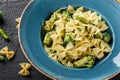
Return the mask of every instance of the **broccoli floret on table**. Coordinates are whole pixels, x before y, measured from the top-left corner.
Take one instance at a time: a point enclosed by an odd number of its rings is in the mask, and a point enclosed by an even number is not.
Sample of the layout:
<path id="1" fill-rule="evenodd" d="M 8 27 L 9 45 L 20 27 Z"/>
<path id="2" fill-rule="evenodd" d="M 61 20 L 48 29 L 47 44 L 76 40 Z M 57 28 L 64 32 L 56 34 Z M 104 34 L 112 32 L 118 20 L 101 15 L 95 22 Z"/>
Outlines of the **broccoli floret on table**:
<path id="1" fill-rule="evenodd" d="M 74 63 L 75 67 L 79 68 L 80 67 L 88 68 L 92 68 L 94 64 L 95 60 L 96 59 L 92 56 L 86 56 L 84 57 L 79 60 L 75 62 Z"/>

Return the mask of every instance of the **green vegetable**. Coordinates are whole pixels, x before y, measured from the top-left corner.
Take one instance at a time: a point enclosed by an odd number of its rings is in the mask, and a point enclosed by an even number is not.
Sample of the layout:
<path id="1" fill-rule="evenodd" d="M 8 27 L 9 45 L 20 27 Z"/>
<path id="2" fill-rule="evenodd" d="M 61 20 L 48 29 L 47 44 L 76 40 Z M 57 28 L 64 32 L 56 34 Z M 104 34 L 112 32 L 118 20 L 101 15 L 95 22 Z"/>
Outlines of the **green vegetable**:
<path id="1" fill-rule="evenodd" d="M 79 68 L 79 67 L 92 68 L 94 64 L 95 60 L 93 56 L 86 56 L 81 59 L 75 62 L 74 63 L 75 67 Z"/>
<path id="2" fill-rule="evenodd" d="M 102 39 L 103 38 L 102 33 L 98 33 L 94 35 L 95 38 Z"/>
<path id="3" fill-rule="evenodd" d="M 45 24 L 44 28 L 46 31 L 50 31 L 54 28 L 54 24 L 52 20 L 49 20 L 45 22 Z"/>
<path id="4" fill-rule="evenodd" d="M 65 35 L 65 36 L 64 40 L 63 45 L 67 45 L 70 41 L 71 42 L 74 44 L 74 42 L 73 38 L 69 35 Z"/>
<path id="5" fill-rule="evenodd" d="M 4 56 L 0 55 L 0 61 L 3 61 L 4 60 Z"/>
<path id="6" fill-rule="evenodd" d="M 50 46 L 52 42 L 52 39 L 50 37 L 50 33 L 48 33 L 50 32 L 46 33 L 46 35 L 45 35 L 43 43 L 48 46 Z"/>
<path id="7" fill-rule="evenodd" d="M 70 12 L 66 11 L 63 11 L 62 14 L 67 17 L 70 18 L 71 18 L 71 16 Z"/>
<path id="8" fill-rule="evenodd" d="M 111 37 L 111 35 L 109 33 L 105 32 L 103 34 L 103 40 L 108 43 L 110 41 Z"/>
<path id="9" fill-rule="evenodd" d="M 2 20 L 3 19 L 2 12 L 1 10 L 0 12 L 0 20 Z"/>
<path id="10" fill-rule="evenodd" d="M 76 16 L 76 19 L 86 24 L 89 22 L 84 18 L 79 16 L 78 16 Z"/>
<path id="11" fill-rule="evenodd" d="M 0 29 L 0 35 L 5 39 L 9 39 L 8 35 L 2 30 L 4 29 Z"/>

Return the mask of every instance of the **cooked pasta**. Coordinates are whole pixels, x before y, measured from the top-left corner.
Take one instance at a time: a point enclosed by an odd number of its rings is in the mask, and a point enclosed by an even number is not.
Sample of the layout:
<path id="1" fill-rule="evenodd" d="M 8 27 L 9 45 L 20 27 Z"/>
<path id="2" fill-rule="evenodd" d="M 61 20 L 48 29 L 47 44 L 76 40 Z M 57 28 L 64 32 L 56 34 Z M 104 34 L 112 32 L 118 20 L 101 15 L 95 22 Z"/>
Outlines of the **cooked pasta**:
<path id="1" fill-rule="evenodd" d="M 105 55 L 107 53 L 111 52 L 112 50 L 109 44 L 110 40 L 109 38 L 106 43 L 106 41 L 104 41 L 104 38 L 107 39 L 107 37 L 111 38 L 110 35 L 104 36 L 103 35 L 104 32 L 107 32 L 108 26 L 107 26 L 105 21 L 102 19 L 101 15 L 98 15 L 97 13 L 90 10 L 84 10 L 83 6 L 76 9 L 69 5 L 67 8 L 68 9 L 59 9 L 53 13 L 50 19 L 46 20 L 43 26 L 45 34 L 43 42 L 44 44 L 45 49 L 49 57 L 65 66 L 72 67 L 78 67 L 74 65 L 77 63 L 75 62 L 80 60 L 83 58 L 83 61 L 85 58 L 83 57 L 89 56 L 91 56 L 95 58 L 94 60 L 98 59 L 102 59 Z M 85 67 L 87 66 L 82 66 Z"/>

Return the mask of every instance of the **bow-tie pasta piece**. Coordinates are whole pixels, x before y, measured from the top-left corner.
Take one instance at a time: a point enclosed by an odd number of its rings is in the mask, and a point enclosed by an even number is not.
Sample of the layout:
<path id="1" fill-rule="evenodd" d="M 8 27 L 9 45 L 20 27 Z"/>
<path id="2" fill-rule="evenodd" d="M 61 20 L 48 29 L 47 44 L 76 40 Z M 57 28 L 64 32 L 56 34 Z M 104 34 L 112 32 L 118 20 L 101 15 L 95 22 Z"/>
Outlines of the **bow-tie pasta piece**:
<path id="1" fill-rule="evenodd" d="M 6 55 L 7 59 L 9 60 L 13 58 L 14 56 L 14 51 L 9 51 Z"/>
<path id="2" fill-rule="evenodd" d="M 20 63 L 20 67 L 23 69 L 18 72 L 21 76 L 26 76 L 30 75 L 30 73 L 28 69 L 31 67 L 31 64 L 27 63 Z"/>
<path id="3" fill-rule="evenodd" d="M 23 69 L 18 72 L 21 76 L 26 76 L 30 75 L 30 73 L 27 69 Z"/>
<path id="4" fill-rule="evenodd" d="M 21 18 L 17 18 L 16 21 L 18 23 L 16 27 L 16 28 L 20 28 L 20 26 Z"/>
<path id="5" fill-rule="evenodd" d="M 20 67 L 23 69 L 29 69 L 31 66 L 31 64 L 27 63 L 20 63 Z"/>
<path id="6" fill-rule="evenodd" d="M 0 50 L 0 53 L 6 56 L 8 60 L 12 59 L 14 56 L 14 51 L 9 51 L 9 50 L 7 46 L 3 48 Z"/>
<path id="7" fill-rule="evenodd" d="M 0 51 L 1 54 L 6 55 L 8 51 L 8 47 L 6 46 L 7 47 L 3 47 Z"/>

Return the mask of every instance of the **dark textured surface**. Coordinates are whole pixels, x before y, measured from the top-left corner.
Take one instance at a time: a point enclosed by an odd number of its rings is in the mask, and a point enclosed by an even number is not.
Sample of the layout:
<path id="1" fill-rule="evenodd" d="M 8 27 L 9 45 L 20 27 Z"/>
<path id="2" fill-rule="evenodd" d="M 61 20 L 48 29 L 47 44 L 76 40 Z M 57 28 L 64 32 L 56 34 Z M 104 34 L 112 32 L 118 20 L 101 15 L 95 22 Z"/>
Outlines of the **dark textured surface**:
<path id="1" fill-rule="evenodd" d="M 31 67 L 30 69 L 30 73 L 31 73 L 29 77 L 23 77 L 19 75 L 18 74 L 19 70 L 21 70 L 19 64 L 19 63 L 24 62 L 28 62 L 24 56 L 23 53 L 20 48 L 18 40 L 16 25 L 17 23 L 15 21 L 16 18 L 20 17 L 21 14 L 23 10 L 27 4 L 30 0 L 0 0 L 0 10 L 4 11 L 3 12 L 4 22 L 3 24 L 0 24 L 0 28 L 4 29 L 5 32 L 9 35 L 10 41 L 8 41 L 4 40 L 0 35 L 0 49 L 4 47 L 4 46 L 8 46 L 10 50 L 14 50 L 15 52 L 15 56 L 12 60 L 8 61 L 0 62 L 0 80 L 52 80 L 48 78 L 42 74 L 38 72 L 35 68 Z"/>

